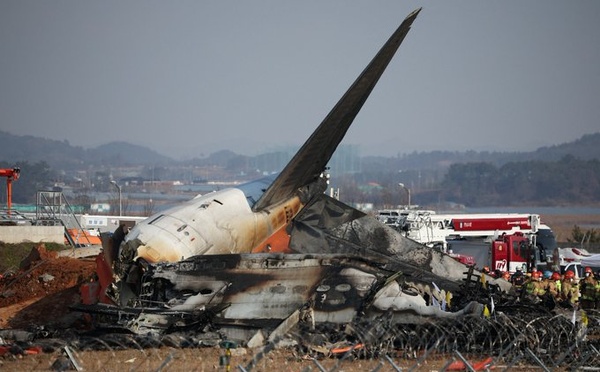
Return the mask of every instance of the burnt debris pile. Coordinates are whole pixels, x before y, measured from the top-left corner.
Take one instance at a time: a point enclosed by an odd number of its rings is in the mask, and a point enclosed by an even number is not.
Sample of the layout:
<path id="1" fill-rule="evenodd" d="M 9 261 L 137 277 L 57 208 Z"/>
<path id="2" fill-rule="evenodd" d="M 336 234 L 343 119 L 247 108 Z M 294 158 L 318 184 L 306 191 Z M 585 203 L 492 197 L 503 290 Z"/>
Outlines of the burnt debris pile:
<path id="1" fill-rule="evenodd" d="M 382 262 L 339 256 L 305 256 L 283 255 L 278 261 L 272 256 L 262 256 L 282 272 L 270 279 L 278 282 L 265 285 L 266 293 L 277 303 L 277 294 L 298 267 L 313 268 L 326 274 L 315 278 L 314 290 L 292 315 L 278 319 L 248 319 L 236 325 L 226 323 L 223 313 L 229 307 L 243 306 L 232 302 L 235 294 L 247 292 L 245 288 L 233 288 L 231 294 L 224 289 L 220 295 L 230 300 L 218 302 L 190 322 L 186 320 L 192 313 L 181 312 L 179 318 L 186 327 L 177 327 L 176 322 L 167 329 L 149 331 L 151 322 L 144 325 L 146 331 L 134 333 L 132 327 L 119 326 L 118 322 L 106 321 L 101 328 L 98 321 L 114 315 L 140 326 L 140 315 L 158 319 L 167 311 L 148 311 L 148 302 L 136 313 L 127 314 L 120 308 L 105 307 L 109 310 L 83 316 L 96 328 L 84 328 L 81 320 L 68 327 L 47 325 L 18 330 L 8 329 L 0 330 L 1 350 L 6 354 L 41 352 L 50 352 L 67 348 L 71 350 L 111 350 L 159 348 L 165 346 L 176 348 L 218 347 L 223 341 L 231 341 L 242 347 L 256 347 L 255 359 L 264 357 L 273 348 L 289 348 L 300 358 L 315 360 L 333 357 L 342 359 L 357 358 L 384 360 L 390 358 L 417 362 L 427 358 L 446 358 L 453 355 L 492 358 L 495 362 L 510 365 L 517 363 L 532 363 L 547 367 L 570 366 L 592 366 L 600 364 L 600 312 L 592 309 L 585 310 L 537 301 L 521 296 L 513 290 L 504 291 L 471 269 L 465 270 L 463 282 L 446 302 L 438 296 L 425 296 L 428 307 L 468 310 L 454 316 L 423 316 L 423 308 L 402 308 L 391 306 L 386 310 L 369 310 L 380 299 L 374 295 L 394 281 L 401 290 L 394 295 L 414 297 L 414 293 L 422 293 L 423 287 L 412 283 L 413 277 L 397 272 L 381 271 Z M 241 268 L 264 267 L 265 263 L 256 256 L 233 256 L 202 258 L 203 267 L 214 266 L 219 276 L 213 279 L 219 283 L 226 275 L 246 276 Z M 344 310 L 340 294 L 354 292 L 360 283 L 371 283 L 362 296 L 353 295 L 351 316 L 348 321 L 328 321 L 326 317 L 336 320 Z M 333 278 L 364 278 L 374 275 L 375 280 L 368 282 L 360 280 L 349 287 L 345 281 L 334 281 Z M 194 268 L 193 260 L 184 262 L 174 273 L 184 275 Z M 325 293 L 332 302 L 322 301 Z M 339 293 L 330 291 L 337 286 Z M 259 283 L 264 283 L 264 272 Z M 245 281 L 251 285 L 250 276 Z M 168 315 L 179 314 L 174 310 Z M 157 275 L 163 281 L 165 275 Z"/>

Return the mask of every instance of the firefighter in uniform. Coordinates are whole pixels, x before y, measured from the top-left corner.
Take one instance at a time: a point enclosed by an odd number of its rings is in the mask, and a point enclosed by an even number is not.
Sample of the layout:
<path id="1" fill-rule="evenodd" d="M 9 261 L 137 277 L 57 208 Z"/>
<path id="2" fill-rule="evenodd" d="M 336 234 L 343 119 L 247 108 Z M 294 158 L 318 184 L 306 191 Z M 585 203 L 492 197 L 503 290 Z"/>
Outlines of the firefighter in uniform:
<path id="1" fill-rule="evenodd" d="M 520 298 L 522 299 L 525 298 L 529 298 L 530 300 L 534 300 L 534 298 L 533 294 L 535 290 L 533 280 L 531 273 L 532 272 L 527 272 L 524 276 L 525 279 L 521 288 Z"/>
<path id="2" fill-rule="evenodd" d="M 521 267 L 517 267 L 516 271 L 512 276 L 512 283 L 515 288 L 516 288 L 517 292 L 519 292 L 525 283 L 525 276 L 522 271 Z"/>
<path id="3" fill-rule="evenodd" d="M 561 278 L 559 273 L 554 271 L 551 275 L 550 280 L 548 280 L 547 285 L 547 292 L 553 297 L 555 301 L 559 301 L 560 300 L 561 292 Z"/>
<path id="4" fill-rule="evenodd" d="M 526 283 L 525 288 L 528 298 L 536 302 L 540 301 L 546 292 L 546 291 L 542 282 L 542 273 L 536 270 L 531 273 L 531 275 Z"/>
<path id="5" fill-rule="evenodd" d="M 543 293 L 538 294 L 543 301 L 545 306 L 550 309 L 553 309 L 556 305 L 558 292 L 556 288 L 556 284 L 554 280 L 552 280 L 552 271 L 547 270 L 543 272 L 543 278 L 541 282 L 541 285 L 543 289 Z"/>
<path id="6" fill-rule="evenodd" d="M 570 307 L 577 307 L 579 302 L 579 298 L 580 294 L 578 285 L 575 281 L 575 276 L 573 271 L 569 270 L 564 274 L 564 278 L 561 283 L 561 300 L 563 305 Z"/>
<path id="7" fill-rule="evenodd" d="M 543 277 L 542 281 L 544 284 L 544 288 L 547 289 L 548 287 L 548 285 L 551 280 L 552 272 L 548 270 L 547 270 L 543 272 Z"/>
<path id="8" fill-rule="evenodd" d="M 585 275 L 584 279 L 580 281 L 579 286 L 581 297 L 580 301 L 582 309 L 594 309 L 595 307 L 596 298 L 598 281 L 594 277 L 593 270 L 589 267 L 585 267 L 584 271 Z"/>

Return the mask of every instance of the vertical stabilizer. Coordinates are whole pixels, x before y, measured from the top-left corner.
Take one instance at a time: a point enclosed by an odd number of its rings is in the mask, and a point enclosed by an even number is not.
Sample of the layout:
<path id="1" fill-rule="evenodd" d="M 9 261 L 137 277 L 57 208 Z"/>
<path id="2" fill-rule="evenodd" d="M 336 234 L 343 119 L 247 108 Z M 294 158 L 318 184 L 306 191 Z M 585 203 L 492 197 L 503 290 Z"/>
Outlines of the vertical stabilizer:
<path id="1" fill-rule="evenodd" d="M 421 7 L 410 14 L 382 47 L 377 54 L 322 122 L 253 207 L 253 211 L 259 211 L 293 196 L 299 188 L 314 182 L 321 174 L 353 121 L 402 42 L 421 9 Z"/>

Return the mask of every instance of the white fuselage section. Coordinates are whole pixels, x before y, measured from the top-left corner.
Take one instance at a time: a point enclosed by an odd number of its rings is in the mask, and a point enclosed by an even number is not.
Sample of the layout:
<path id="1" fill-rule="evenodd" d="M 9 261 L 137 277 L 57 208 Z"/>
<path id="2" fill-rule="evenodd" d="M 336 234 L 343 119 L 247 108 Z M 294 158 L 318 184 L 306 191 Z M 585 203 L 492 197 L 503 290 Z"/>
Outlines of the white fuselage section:
<path id="1" fill-rule="evenodd" d="M 301 204 L 297 196 L 259 212 L 253 212 L 243 191 L 235 187 L 207 194 L 193 199 L 184 204 L 156 214 L 137 224 L 127 235 L 121 249 L 136 249 L 134 260 L 141 258 L 151 263 L 162 262 L 174 262 L 200 254 L 218 254 L 247 253 L 264 241 L 276 231 L 287 224 L 299 211 Z"/>

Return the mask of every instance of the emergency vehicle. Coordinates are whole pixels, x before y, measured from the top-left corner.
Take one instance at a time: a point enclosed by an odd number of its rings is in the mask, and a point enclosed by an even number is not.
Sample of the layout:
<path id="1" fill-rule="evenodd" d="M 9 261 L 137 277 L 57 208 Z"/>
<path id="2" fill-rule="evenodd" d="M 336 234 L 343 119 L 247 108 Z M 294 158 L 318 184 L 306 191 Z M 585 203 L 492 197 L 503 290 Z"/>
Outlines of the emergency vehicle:
<path id="1" fill-rule="evenodd" d="M 430 210 L 382 210 L 377 216 L 381 221 L 399 230 L 408 238 L 431 247 L 440 245 L 446 248 L 448 241 L 461 239 L 470 240 L 486 240 L 491 241 L 503 234 L 513 234 L 518 231 L 526 236 L 536 235 L 536 244 L 541 245 L 548 251 L 552 251 L 556 246 L 556 241 L 553 233 L 549 226 L 542 224 L 539 214 L 498 213 L 482 214 L 439 214 Z"/>
<path id="2" fill-rule="evenodd" d="M 556 248 L 554 251 L 552 260 L 555 268 L 557 268 L 562 274 L 568 270 L 575 272 L 575 278 L 578 279 L 584 276 L 584 268 L 588 267 L 592 268 L 593 272 L 598 273 L 600 272 L 600 254 L 593 254 L 583 248 L 567 247 L 563 248 Z"/>
<path id="3" fill-rule="evenodd" d="M 546 251 L 536 244 L 535 235 L 527 235 L 521 232 L 516 232 L 512 234 L 503 234 L 490 242 L 486 240 L 456 240 L 448 242 L 448 253 L 453 257 L 458 256 L 463 258 L 460 262 L 466 261 L 472 262 L 475 267 L 480 270 L 486 267 L 493 271 L 508 272 L 515 273 L 519 267 L 524 272 L 529 271 L 535 267 L 539 270 L 543 271 L 549 269 L 552 265 L 552 257 L 548 255 Z"/>
<path id="4" fill-rule="evenodd" d="M 473 262 L 478 267 L 488 266 L 493 269 L 515 272 L 517 266 L 535 267 L 546 267 L 552 260 L 552 254 L 557 245 L 555 237 L 550 227 L 542 223 L 539 214 L 497 213 L 483 214 L 438 214 L 430 210 L 399 210 L 395 212 L 391 210 L 384 210 L 386 216 L 381 216 L 380 220 L 390 226 L 395 228 L 408 238 L 431 247 L 436 247 L 449 254 L 459 257 L 461 262 Z"/>
<path id="5" fill-rule="evenodd" d="M 516 272 L 518 267 L 524 272 L 530 271 L 533 267 L 537 267 L 539 263 L 547 264 L 547 260 L 546 256 L 540 257 L 539 252 L 536 252 L 536 247 L 522 232 L 515 232 L 514 234 L 508 235 L 504 234 L 500 237 L 492 242 L 491 249 L 491 266 L 493 270 L 498 270 L 502 272 L 508 271 L 512 273 Z"/>

